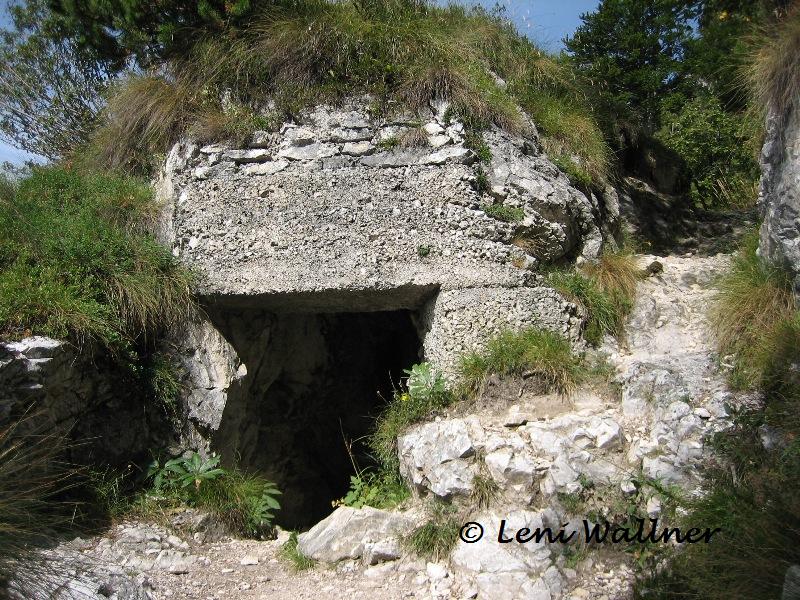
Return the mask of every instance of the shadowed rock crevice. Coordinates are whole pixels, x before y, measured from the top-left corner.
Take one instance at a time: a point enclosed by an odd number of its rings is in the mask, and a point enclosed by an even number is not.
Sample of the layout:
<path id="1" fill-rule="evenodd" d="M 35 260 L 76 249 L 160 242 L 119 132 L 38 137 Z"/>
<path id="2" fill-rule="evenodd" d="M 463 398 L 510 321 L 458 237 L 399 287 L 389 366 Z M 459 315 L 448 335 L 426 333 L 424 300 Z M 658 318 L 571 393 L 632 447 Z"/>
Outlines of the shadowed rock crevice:
<path id="1" fill-rule="evenodd" d="M 420 360 L 421 344 L 414 313 L 408 310 L 364 313 L 275 313 L 256 309 L 222 308 L 218 306 L 209 312 L 213 324 L 234 348 L 242 364 L 238 377 L 230 386 L 219 429 L 214 434 L 213 444 L 228 465 L 237 462 L 244 470 L 260 473 L 272 480 L 283 490 L 282 505 L 278 520 L 283 527 L 308 527 L 332 511 L 331 501 L 346 494 L 353 468 L 346 444 L 351 443 L 355 460 L 360 468 L 369 466 L 372 460 L 366 450 L 366 438 L 373 430 L 376 417 L 406 368 Z"/>

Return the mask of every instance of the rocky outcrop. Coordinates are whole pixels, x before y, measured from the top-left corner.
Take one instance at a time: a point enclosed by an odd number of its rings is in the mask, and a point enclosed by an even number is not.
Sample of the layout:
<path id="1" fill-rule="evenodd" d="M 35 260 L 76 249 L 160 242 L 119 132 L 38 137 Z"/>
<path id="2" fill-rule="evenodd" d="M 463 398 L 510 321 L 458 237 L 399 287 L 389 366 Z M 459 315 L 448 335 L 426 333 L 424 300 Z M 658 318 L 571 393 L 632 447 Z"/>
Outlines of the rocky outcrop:
<path id="1" fill-rule="evenodd" d="M 794 109 L 787 115 L 770 114 L 767 120 L 766 135 L 760 158 L 762 173 L 759 195 L 759 206 L 763 219 L 760 234 L 759 252 L 766 259 L 788 272 L 794 279 L 795 294 L 800 292 L 800 110 Z"/>
<path id="2" fill-rule="evenodd" d="M 80 443 L 68 445 L 68 450 L 73 460 L 85 463 L 99 460 L 106 464 L 124 464 L 148 449 L 150 436 L 161 415 L 148 415 L 139 389 L 133 382 L 133 376 L 103 353 L 82 353 L 70 343 L 45 337 L 29 337 L 17 342 L 0 343 L 0 424 L 7 424 L 26 416 L 25 426 L 39 433 L 57 433 Z"/>

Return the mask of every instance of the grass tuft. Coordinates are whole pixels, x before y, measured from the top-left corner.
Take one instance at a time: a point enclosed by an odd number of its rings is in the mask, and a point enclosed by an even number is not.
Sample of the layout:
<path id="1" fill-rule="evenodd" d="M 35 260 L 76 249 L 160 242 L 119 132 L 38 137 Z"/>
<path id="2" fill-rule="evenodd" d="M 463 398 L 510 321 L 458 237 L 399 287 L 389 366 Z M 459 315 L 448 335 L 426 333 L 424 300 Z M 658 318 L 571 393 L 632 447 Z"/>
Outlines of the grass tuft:
<path id="1" fill-rule="evenodd" d="M 758 107 L 770 107 L 782 118 L 797 107 L 800 96 L 800 8 L 794 6 L 785 16 L 768 30 L 764 31 L 754 43 L 754 48 L 745 69 L 744 74 L 754 100 L 753 104 Z"/>
<path id="2" fill-rule="evenodd" d="M 359 0 L 327 1 L 307 0 L 289 3 L 266 3 L 243 28 L 221 29 L 200 39 L 183 57 L 170 59 L 156 74 L 133 76 L 112 90 L 104 126 L 95 139 L 99 157 L 107 164 L 136 168 L 149 165 L 153 154 L 164 153 L 181 135 L 223 135 L 236 127 L 226 122 L 240 118 L 229 104 L 250 109 L 276 106 L 279 113 L 292 116 L 309 104 L 339 101 L 342 97 L 370 93 L 383 107 L 400 104 L 412 110 L 427 109 L 431 102 L 449 101 L 452 112 L 473 132 L 495 125 L 511 132 L 524 132 L 530 127 L 520 105 L 531 113 L 544 134 L 548 152 L 578 157 L 592 177 L 604 177 L 608 167 L 608 153 L 587 99 L 588 84 L 580 82 L 566 62 L 547 56 L 501 17 L 481 9 L 413 1 L 366 3 Z M 476 137 L 468 138 L 482 161 L 491 160 L 490 152 Z"/>
<path id="3" fill-rule="evenodd" d="M 143 224 L 152 218 L 154 208 L 151 191 L 143 181 L 113 175 L 85 174 L 62 167 L 34 167 L 30 176 L 21 181 L 12 196 L 0 199 L 0 333 L 11 337 L 38 334 L 60 338 L 69 337 L 78 343 L 97 342 L 115 353 L 126 351 L 137 337 L 146 336 L 178 322 L 191 312 L 190 275 L 180 268 L 167 249 L 162 247 L 146 232 Z"/>
<path id="4" fill-rule="evenodd" d="M 55 433 L 43 434 L 34 427 L 35 417 L 30 415 L 1 427 L 0 435 L 0 583 L 5 585 L 16 576 L 21 579 L 28 592 L 37 591 L 39 587 L 46 587 L 48 576 L 53 568 L 40 552 L 44 545 L 69 528 L 75 507 L 74 503 L 64 500 L 65 493 L 76 486 L 78 471 L 62 462 L 61 452 L 66 448 L 64 438 Z"/>
<path id="5" fill-rule="evenodd" d="M 483 211 L 489 216 L 495 219 L 506 222 L 519 222 L 523 220 L 525 216 L 524 209 L 520 207 L 513 207 L 504 205 L 500 203 L 494 203 L 492 204 L 486 204 L 482 206 Z"/>
<path id="6" fill-rule="evenodd" d="M 746 237 L 733 261 L 731 271 L 719 280 L 717 300 L 710 313 L 721 355 L 734 355 L 734 366 L 731 378 L 733 385 L 742 388 L 755 388 L 762 384 L 774 364 L 785 360 L 782 356 L 786 353 L 785 341 L 797 338 L 795 306 L 789 277 L 782 271 L 763 262 L 757 255 L 758 236 L 755 232 Z"/>
<path id="7" fill-rule="evenodd" d="M 592 344 L 599 345 L 606 333 L 621 339 L 624 334 L 624 322 L 634 305 L 639 271 L 636 266 L 634 255 L 626 251 L 603 254 L 596 263 L 590 263 L 583 267 L 583 271 L 551 271 L 547 279 L 552 286 L 567 297 L 583 306 L 587 313 L 587 321 L 584 337 Z"/>
<path id="8" fill-rule="evenodd" d="M 448 556 L 458 540 L 461 524 L 454 513 L 452 506 L 434 502 L 430 518 L 423 524 L 410 533 L 404 541 L 407 548 L 416 555 L 436 562 Z"/>
<path id="9" fill-rule="evenodd" d="M 500 493 L 500 487 L 494 479 L 488 474 L 481 473 L 474 476 L 472 482 L 472 488 L 471 498 L 474 505 L 479 509 L 488 509 Z"/>
<path id="10" fill-rule="evenodd" d="M 295 571 L 298 572 L 313 568 L 316 564 L 315 560 L 302 554 L 298 547 L 298 532 L 294 531 L 290 535 L 289 539 L 280 547 L 279 556 L 290 563 Z"/>
<path id="11" fill-rule="evenodd" d="M 532 375 L 538 377 L 548 389 L 564 394 L 571 394 L 585 375 L 583 364 L 580 358 L 573 355 L 569 342 L 558 334 L 538 328 L 530 328 L 517 333 L 506 331 L 489 340 L 484 351 L 469 354 L 463 357 L 460 366 L 460 394 L 469 397 L 479 393 L 488 377 L 493 374 L 501 376 L 525 376 Z"/>

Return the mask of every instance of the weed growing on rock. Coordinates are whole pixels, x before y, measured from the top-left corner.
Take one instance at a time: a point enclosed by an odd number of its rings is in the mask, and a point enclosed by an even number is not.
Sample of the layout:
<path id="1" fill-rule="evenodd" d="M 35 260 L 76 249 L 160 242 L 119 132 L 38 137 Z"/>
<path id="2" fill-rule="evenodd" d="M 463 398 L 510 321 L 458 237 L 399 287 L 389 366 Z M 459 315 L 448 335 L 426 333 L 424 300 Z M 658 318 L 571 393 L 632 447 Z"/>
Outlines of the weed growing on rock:
<path id="1" fill-rule="evenodd" d="M 397 450 L 397 438 L 408 426 L 420 421 L 434 410 L 448 405 L 452 400 L 452 395 L 447 388 L 445 380 L 439 373 L 435 372 L 429 363 L 414 365 L 407 373 L 406 389 L 397 389 L 377 421 L 375 432 L 372 437 L 370 443 L 381 465 L 391 472 L 396 472 L 398 467 Z"/>
<path id="2" fill-rule="evenodd" d="M 573 160 L 571 157 L 557 154 L 547 156 L 551 162 L 557 166 L 568 178 L 573 186 L 577 187 L 583 190 L 587 190 L 591 188 L 592 184 L 592 178 L 590 174 Z"/>
<path id="3" fill-rule="evenodd" d="M 496 481 L 487 473 L 479 473 L 473 477 L 471 497 L 473 504 L 478 508 L 489 508 L 500 492 L 500 488 Z"/>
<path id="4" fill-rule="evenodd" d="M 392 150 L 399 147 L 401 144 L 401 139 L 396 136 L 392 136 L 384 139 L 378 142 L 377 147 L 382 150 Z"/>
<path id="5" fill-rule="evenodd" d="M 471 397 L 480 392 L 487 377 L 491 375 L 537 376 L 548 389 L 564 394 L 570 394 L 585 376 L 585 367 L 582 360 L 573 354 L 569 342 L 558 334 L 538 328 L 530 328 L 517 333 L 506 331 L 489 340 L 484 352 L 469 354 L 462 358 L 460 366 L 460 375 L 459 396 Z"/>
<path id="6" fill-rule="evenodd" d="M 362 471 L 352 476 L 349 491 L 339 503 L 345 506 L 356 508 L 361 508 L 365 506 L 369 506 L 380 509 L 392 509 L 410 497 L 410 491 L 397 472 L 382 469 L 378 471 Z"/>
<path id="7" fill-rule="evenodd" d="M 295 571 L 298 572 L 312 568 L 317 564 L 315 560 L 302 554 L 298 547 L 298 534 L 296 531 L 291 533 L 289 538 L 281 547 L 279 554 L 280 557 L 291 563 Z"/>
<path id="8" fill-rule="evenodd" d="M 475 176 L 473 185 L 476 192 L 480 194 L 487 194 L 490 190 L 490 183 L 487 175 L 485 171 L 479 166 L 475 171 Z"/>
<path id="9" fill-rule="evenodd" d="M 624 320 L 633 308 L 636 292 L 636 285 L 639 275 L 633 254 L 625 250 L 615 253 L 608 253 L 601 256 L 596 263 L 587 264 L 581 271 L 553 271 L 548 274 L 548 280 L 551 285 L 569 299 L 583 306 L 587 314 L 587 322 L 584 336 L 591 344 L 600 345 L 605 334 L 612 334 L 620 340 L 624 334 Z"/>
<path id="10" fill-rule="evenodd" d="M 490 163 L 492 158 L 491 150 L 484 140 L 480 132 L 474 131 L 468 131 L 464 137 L 464 145 L 475 153 L 481 163 Z"/>
<path id="11" fill-rule="evenodd" d="M 405 538 L 404 543 L 409 550 L 418 556 L 430 559 L 435 562 L 448 555 L 458 540 L 461 523 L 455 513 L 454 507 L 437 502 L 433 502 L 430 517 L 425 523 L 414 530 Z"/>
<path id="12" fill-rule="evenodd" d="M 548 283 L 571 301 L 579 304 L 586 310 L 587 318 L 584 336 L 590 344 L 599 345 L 602 341 L 604 336 L 607 332 L 618 337 L 622 331 L 623 319 L 611 297 L 600 289 L 599 285 L 591 278 L 578 271 L 553 271 L 548 274 Z"/>
<path id="13" fill-rule="evenodd" d="M 515 207 L 507 206 L 501 203 L 495 203 L 491 204 L 486 204 L 482 206 L 482 210 L 490 217 L 506 222 L 519 222 L 523 220 L 525 216 L 524 209 L 520 207 Z"/>

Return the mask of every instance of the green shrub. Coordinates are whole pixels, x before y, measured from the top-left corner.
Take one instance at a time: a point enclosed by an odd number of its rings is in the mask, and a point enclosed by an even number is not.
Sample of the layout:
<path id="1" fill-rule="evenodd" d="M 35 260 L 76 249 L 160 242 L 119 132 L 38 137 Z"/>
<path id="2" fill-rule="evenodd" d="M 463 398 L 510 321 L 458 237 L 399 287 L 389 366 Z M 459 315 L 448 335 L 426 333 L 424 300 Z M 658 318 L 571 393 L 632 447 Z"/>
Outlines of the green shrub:
<path id="1" fill-rule="evenodd" d="M 759 169 L 752 152 L 746 118 L 724 111 L 717 99 L 710 95 L 696 98 L 682 106 L 677 113 L 666 113 L 662 115 L 663 124 L 655 137 L 684 159 L 691 174 L 691 196 L 696 203 L 705 207 L 723 206 L 722 201 L 730 199 L 731 194 L 724 195 L 725 187 L 735 186 L 744 189 L 752 188 L 759 175 Z M 748 203 L 746 198 L 738 198 L 736 202 L 753 205 L 757 197 L 752 195 Z"/>
<path id="2" fill-rule="evenodd" d="M 275 497 L 282 493 L 270 482 L 258 476 L 242 473 L 236 469 L 230 470 L 219 467 L 219 456 L 213 455 L 204 459 L 197 452 L 187 456 L 170 460 L 162 465 L 155 463 L 150 468 L 154 495 L 170 501 L 176 501 L 211 511 L 234 530 L 251 537 L 259 537 L 271 531 L 274 512 L 281 507 Z"/>
<path id="3" fill-rule="evenodd" d="M 486 204 L 482 206 L 482 210 L 490 217 L 506 222 L 519 222 L 523 220 L 525 216 L 524 209 L 520 207 L 513 207 L 504 205 L 500 203 L 493 204 Z"/>
<path id="4" fill-rule="evenodd" d="M 564 394 L 571 393 L 586 373 L 581 359 L 573 355 L 569 342 L 558 334 L 538 328 L 530 328 L 518 333 L 507 331 L 503 332 L 489 340 L 483 352 L 469 354 L 462 358 L 460 366 L 460 396 L 472 396 L 481 390 L 487 377 L 493 374 L 501 376 L 520 376 L 531 373 L 538 377 L 548 389 Z"/>
<path id="5" fill-rule="evenodd" d="M 407 370 L 406 392 L 401 389 L 395 390 L 393 397 L 384 409 L 377 421 L 375 431 L 370 440 L 370 444 L 382 468 L 391 473 L 396 472 L 398 467 L 397 456 L 397 438 L 406 428 L 427 416 L 433 411 L 447 405 L 453 400 L 443 377 L 433 369 L 429 363 L 413 365 L 412 370 Z"/>
<path id="6" fill-rule="evenodd" d="M 378 471 L 364 471 L 352 476 L 349 491 L 341 501 L 343 505 L 355 508 L 361 508 L 365 506 L 369 506 L 380 509 L 389 509 L 393 508 L 410 497 L 410 491 L 397 472 L 382 469 Z"/>
<path id="7" fill-rule="evenodd" d="M 190 278 L 177 264 L 170 253 L 144 231 L 144 224 L 153 217 L 155 209 L 149 187 L 142 181 L 112 175 L 84 174 L 61 167 L 35 167 L 29 177 L 23 179 L 11 197 L 0 199 L 0 333 L 14 337 L 31 333 L 71 339 L 77 342 L 98 342 L 113 352 L 128 351 L 136 338 L 154 332 L 183 318 L 191 309 Z"/>

